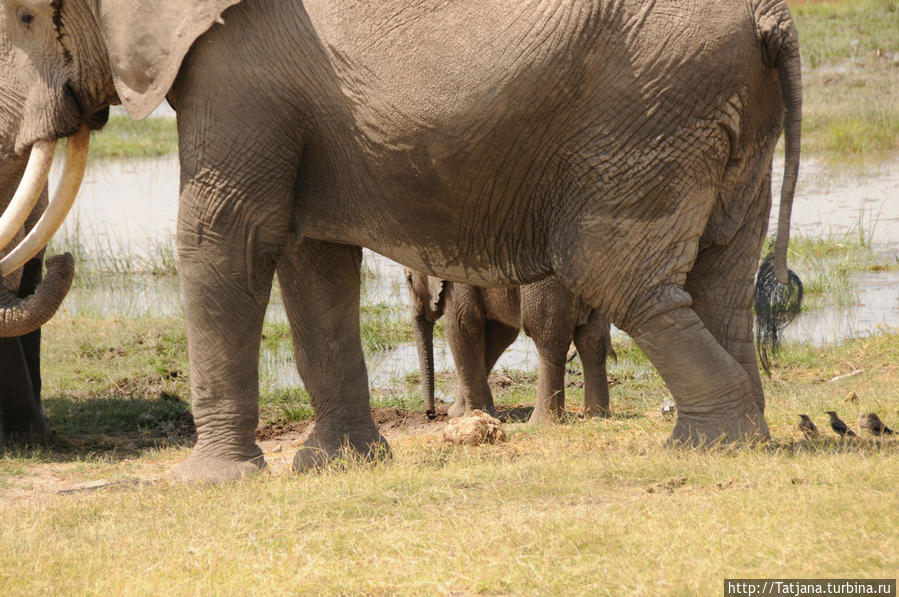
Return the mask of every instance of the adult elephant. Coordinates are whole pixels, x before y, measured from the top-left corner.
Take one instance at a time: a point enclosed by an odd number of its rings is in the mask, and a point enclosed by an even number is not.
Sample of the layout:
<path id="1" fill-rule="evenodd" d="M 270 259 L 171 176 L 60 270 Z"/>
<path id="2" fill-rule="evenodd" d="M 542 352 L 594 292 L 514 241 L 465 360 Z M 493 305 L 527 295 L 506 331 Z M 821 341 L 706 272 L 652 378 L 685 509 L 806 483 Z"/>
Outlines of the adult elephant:
<path id="1" fill-rule="evenodd" d="M 5 306 L 0 308 L 0 447 L 10 438 L 31 441 L 41 441 L 49 436 L 50 428 L 41 404 L 40 344 L 41 340 L 41 326 L 53 315 L 70 287 L 73 275 L 73 261 L 70 255 L 49 258 L 50 275 L 38 294 L 33 294 L 42 279 L 43 255 L 42 251 L 25 263 L 24 267 L 11 272 L 0 279 L 0 300 Z M 13 217 L 22 218 L 23 230 L 16 232 L 11 240 L 22 241 L 25 232 L 34 228 L 47 204 L 47 198 L 43 179 L 31 183 L 39 186 L 36 206 L 27 209 L 21 206 L 21 194 L 15 194 L 26 168 L 27 156 L 10 156 L 0 162 L 0 207 L 4 213 L 0 223 Z M 7 252 L 0 248 L 0 257 Z"/>
<path id="2" fill-rule="evenodd" d="M 274 273 L 279 274 L 301 374 L 316 412 L 315 432 L 293 459 L 296 470 L 318 465 L 348 446 L 371 457 L 388 449 L 372 420 L 359 329 L 360 246 L 365 246 L 429 275 L 482 286 L 528 284 L 552 274 L 632 337 L 657 367 L 679 405 L 672 441 L 692 443 L 768 438 L 762 389 L 752 339 L 752 282 L 766 229 L 773 150 L 785 123 L 787 147 L 775 265 L 779 279 L 787 282 L 786 252 L 791 202 L 798 166 L 801 92 L 799 52 L 795 27 L 783 0 L 648 1 L 518 0 L 344 3 L 327 0 L 53 0 L 4 1 L 0 26 L 0 151 L 16 151 L 103 124 L 108 105 L 122 102 L 132 118 L 143 118 L 166 96 L 177 111 L 181 168 L 178 243 L 191 365 L 192 410 L 198 429 L 198 443 L 176 474 L 188 478 L 234 478 L 265 464 L 253 436 L 258 414 L 258 354 L 262 323 Z"/>
<path id="3" fill-rule="evenodd" d="M 434 391 L 433 330 L 435 322 L 446 313 L 446 334 L 456 368 L 458 380 L 456 400 L 448 410 L 449 416 L 456 417 L 476 409 L 495 415 L 496 411 L 488 382 L 488 375 L 503 352 L 514 342 L 522 328 L 535 343 L 538 354 L 538 385 L 535 407 L 530 418 L 531 423 L 559 420 L 564 414 L 565 392 L 565 371 L 568 350 L 573 340 L 580 355 L 584 371 L 584 414 L 589 417 L 609 415 L 609 393 L 605 358 L 611 351 L 610 326 L 601 314 L 576 297 L 553 276 L 521 287 L 485 288 L 442 280 L 407 268 L 405 274 L 418 351 L 426 414 L 432 418 L 436 413 Z"/>

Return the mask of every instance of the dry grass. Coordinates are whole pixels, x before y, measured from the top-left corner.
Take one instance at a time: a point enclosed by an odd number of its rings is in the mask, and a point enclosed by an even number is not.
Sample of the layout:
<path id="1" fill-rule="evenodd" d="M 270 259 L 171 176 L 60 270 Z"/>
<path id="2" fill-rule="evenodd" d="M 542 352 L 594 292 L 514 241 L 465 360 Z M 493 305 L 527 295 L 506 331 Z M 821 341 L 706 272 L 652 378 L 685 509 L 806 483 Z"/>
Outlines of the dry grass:
<path id="1" fill-rule="evenodd" d="M 824 428 L 823 410 L 834 408 L 853 424 L 855 407 L 841 401 L 850 389 L 891 424 L 899 419 L 895 380 L 899 371 L 899 334 L 886 334 L 833 347 L 790 347 L 767 384 L 773 441 L 768 446 L 720 452 L 678 451 L 662 447 L 671 425 L 656 413 L 665 388 L 628 346 L 621 346 L 611 375 L 623 381 L 613 389 L 614 418 L 543 428 L 510 425 L 511 439 L 505 444 L 472 448 L 449 447 L 433 435 L 394 441 L 395 461 L 299 476 L 270 472 L 253 479 L 219 486 L 184 486 L 162 481 L 67 495 L 35 490 L 6 501 L 0 536 L 0 594 L 327 594 L 717 594 L 725 577 L 891 577 L 899 567 L 899 493 L 899 440 L 842 442 L 825 432 L 823 439 L 807 443 L 795 429 L 796 413 L 807 412 Z M 186 455 L 186 447 L 173 447 L 121 458 L 83 456 L 68 464 L 51 452 L 36 464 L 25 454 L 7 455 L 0 466 L 7 476 L 7 495 L 46 478 L 48 469 L 68 483 L 93 479 L 165 478 L 166 468 Z M 831 377 L 860 368 L 864 374 L 832 383 Z M 517 381 L 505 393 L 524 395 Z"/>

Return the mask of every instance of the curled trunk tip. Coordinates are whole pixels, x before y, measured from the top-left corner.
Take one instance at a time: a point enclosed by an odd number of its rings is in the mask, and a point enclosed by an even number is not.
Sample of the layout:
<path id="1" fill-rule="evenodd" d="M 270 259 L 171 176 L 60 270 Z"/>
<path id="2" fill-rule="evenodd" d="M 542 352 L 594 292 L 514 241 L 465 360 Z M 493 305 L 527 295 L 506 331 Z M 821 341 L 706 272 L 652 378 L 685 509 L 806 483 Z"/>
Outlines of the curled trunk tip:
<path id="1" fill-rule="evenodd" d="M 74 276 L 74 260 L 71 254 L 65 253 L 47 258 L 47 275 L 32 295 L 24 298 L 17 297 L 0 284 L 0 337 L 14 337 L 28 334 L 45 324 L 56 312 L 69 290 Z"/>

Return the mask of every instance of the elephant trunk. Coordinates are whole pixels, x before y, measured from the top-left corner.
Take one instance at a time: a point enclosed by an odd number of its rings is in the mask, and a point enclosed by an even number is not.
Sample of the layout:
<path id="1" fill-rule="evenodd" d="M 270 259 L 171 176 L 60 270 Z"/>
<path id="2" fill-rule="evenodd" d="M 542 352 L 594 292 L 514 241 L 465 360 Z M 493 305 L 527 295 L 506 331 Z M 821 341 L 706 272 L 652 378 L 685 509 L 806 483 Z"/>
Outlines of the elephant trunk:
<path id="1" fill-rule="evenodd" d="M 15 296 L 0 283 L 0 337 L 10 337 L 21 336 L 39 328 L 53 316 L 70 288 L 74 273 L 74 260 L 71 254 L 66 254 L 53 256 L 47 259 L 47 275 L 33 294 L 23 299 Z"/>
<path id="2" fill-rule="evenodd" d="M 433 333 L 434 323 L 424 316 L 415 316 L 414 321 L 414 327 L 424 395 L 424 404 L 426 416 L 430 419 L 436 418 L 435 399 L 433 347 Z"/>

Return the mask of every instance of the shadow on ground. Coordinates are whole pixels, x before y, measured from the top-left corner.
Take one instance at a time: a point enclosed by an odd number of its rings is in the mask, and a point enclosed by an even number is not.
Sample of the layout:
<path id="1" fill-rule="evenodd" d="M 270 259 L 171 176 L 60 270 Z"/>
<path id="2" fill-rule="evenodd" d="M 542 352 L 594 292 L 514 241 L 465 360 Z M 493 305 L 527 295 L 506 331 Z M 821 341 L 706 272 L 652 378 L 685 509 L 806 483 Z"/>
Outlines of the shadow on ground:
<path id="1" fill-rule="evenodd" d="M 48 397 L 43 401 L 52 429 L 51 438 L 44 444 L 34 444 L 12 441 L 2 451 L 18 457 L 61 462 L 99 458 L 116 461 L 131 458 L 145 450 L 194 444 L 195 438 L 195 425 L 187 403 L 176 396 L 164 393 L 157 398 L 96 398 Z"/>

